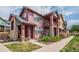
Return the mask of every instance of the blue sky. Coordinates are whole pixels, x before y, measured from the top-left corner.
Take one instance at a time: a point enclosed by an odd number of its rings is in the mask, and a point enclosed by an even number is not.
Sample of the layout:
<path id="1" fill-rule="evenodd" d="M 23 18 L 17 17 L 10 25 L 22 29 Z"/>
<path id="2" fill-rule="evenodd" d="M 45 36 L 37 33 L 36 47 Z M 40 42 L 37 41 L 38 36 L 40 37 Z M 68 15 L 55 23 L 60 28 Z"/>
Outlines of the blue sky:
<path id="1" fill-rule="evenodd" d="M 29 7 L 38 12 L 44 14 L 48 13 L 55 10 L 58 10 L 58 12 L 63 14 L 64 18 L 67 22 L 68 26 L 66 27 L 70 28 L 73 24 L 79 24 L 79 6 L 33 6 L 35 7 L 30 6 Z M 3 6 L 1 7 L 0 5 L 0 17 L 1 17 L 7 20 L 10 14 L 11 13 L 15 13 L 13 14 L 19 15 L 20 11 L 21 13 L 22 6 Z"/>

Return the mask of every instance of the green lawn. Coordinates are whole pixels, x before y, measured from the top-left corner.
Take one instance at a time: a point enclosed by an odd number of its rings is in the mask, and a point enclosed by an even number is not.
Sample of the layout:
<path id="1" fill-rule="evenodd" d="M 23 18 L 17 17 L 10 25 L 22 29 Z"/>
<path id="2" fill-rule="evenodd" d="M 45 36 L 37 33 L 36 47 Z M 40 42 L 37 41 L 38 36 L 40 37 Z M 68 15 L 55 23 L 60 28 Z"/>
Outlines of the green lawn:
<path id="1" fill-rule="evenodd" d="M 41 48 L 41 47 L 37 45 L 30 42 L 24 42 L 20 43 L 15 43 L 4 45 L 12 51 L 15 52 L 29 52 L 36 49 Z"/>
<path id="2" fill-rule="evenodd" d="M 79 36 L 75 36 L 65 47 L 61 50 L 59 51 L 62 52 L 79 52 Z"/>

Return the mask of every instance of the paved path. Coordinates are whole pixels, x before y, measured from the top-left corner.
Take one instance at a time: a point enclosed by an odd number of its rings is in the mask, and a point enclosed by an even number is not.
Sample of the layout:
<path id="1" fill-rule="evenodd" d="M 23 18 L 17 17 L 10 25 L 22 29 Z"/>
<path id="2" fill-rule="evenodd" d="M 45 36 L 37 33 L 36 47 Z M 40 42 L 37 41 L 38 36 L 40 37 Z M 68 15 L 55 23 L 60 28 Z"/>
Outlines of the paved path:
<path id="1" fill-rule="evenodd" d="M 38 40 L 31 40 L 27 42 L 30 42 L 43 47 L 48 46 L 45 44 L 43 44 L 39 42 L 36 41 Z"/>
<path id="2" fill-rule="evenodd" d="M 69 37 L 64 39 L 58 42 L 50 44 L 51 45 L 43 45 L 42 48 L 32 51 L 33 52 L 58 52 L 63 48 L 65 48 L 63 47 L 69 43 L 69 41 L 75 36 L 71 36 Z M 41 46 L 43 44 L 33 41 L 31 42 L 33 43 Z"/>
<path id="3" fill-rule="evenodd" d="M 38 42 L 35 41 L 37 40 L 31 40 L 28 42 L 31 42 L 38 45 L 42 46 L 42 48 L 32 51 L 33 52 L 56 52 L 60 51 L 71 39 L 75 36 L 71 36 L 71 37 L 66 38 L 58 42 L 50 44 L 50 45 L 43 44 Z M 5 45 L 0 43 L 0 52 L 11 52 L 9 49 L 4 46 Z"/>
<path id="4" fill-rule="evenodd" d="M 1 43 L 0 44 L 0 52 L 12 52 L 7 48 Z"/>

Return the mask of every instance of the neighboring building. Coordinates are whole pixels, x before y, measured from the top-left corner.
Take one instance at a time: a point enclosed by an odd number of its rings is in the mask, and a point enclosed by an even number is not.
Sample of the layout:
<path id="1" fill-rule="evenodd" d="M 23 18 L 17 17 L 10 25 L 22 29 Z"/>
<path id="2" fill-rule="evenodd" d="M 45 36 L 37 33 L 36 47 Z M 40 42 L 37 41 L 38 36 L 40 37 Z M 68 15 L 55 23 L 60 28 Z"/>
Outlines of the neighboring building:
<path id="1" fill-rule="evenodd" d="M 20 38 L 23 42 L 25 39 L 25 38 L 36 39 L 40 39 L 38 38 L 44 35 L 50 35 L 55 36 L 60 35 L 61 31 L 63 33 L 65 29 L 64 19 L 63 18 L 62 14 L 58 14 L 58 12 L 53 12 L 43 15 L 29 8 L 25 7 L 24 6 L 19 16 L 11 14 L 9 18 L 9 20 L 11 23 L 11 29 L 10 34 L 12 39 L 16 39 L 15 40 Z"/>
<path id="2" fill-rule="evenodd" d="M 5 20 L 0 17 L 0 32 L 6 32 L 11 30 L 8 28 L 10 28 L 10 24 Z"/>

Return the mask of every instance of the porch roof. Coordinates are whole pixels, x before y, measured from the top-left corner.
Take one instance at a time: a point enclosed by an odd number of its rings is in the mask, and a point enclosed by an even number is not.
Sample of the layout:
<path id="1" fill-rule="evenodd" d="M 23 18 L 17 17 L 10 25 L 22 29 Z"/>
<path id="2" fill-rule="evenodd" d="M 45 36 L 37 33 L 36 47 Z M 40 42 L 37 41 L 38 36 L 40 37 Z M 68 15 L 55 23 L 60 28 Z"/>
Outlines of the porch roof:
<path id="1" fill-rule="evenodd" d="M 35 23 L 31 23 L 22 19 L 20 16 L 15 16 L 17 20 L 24 24 L 33 26 L 37 26 L 36 25 Z"/>
<path id="2" fill-rule="evenodd" d="M 5 20 L 0 17 L 0 26 L 9 27 L 11 26 L 5 21 L 7 20 Z"/>

